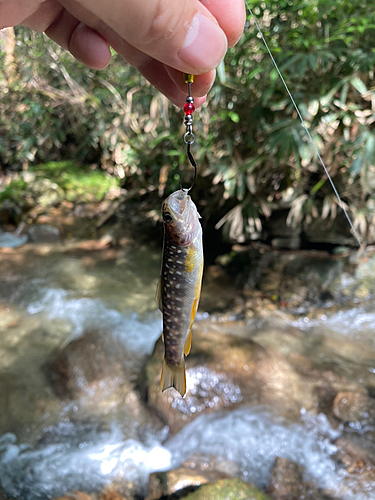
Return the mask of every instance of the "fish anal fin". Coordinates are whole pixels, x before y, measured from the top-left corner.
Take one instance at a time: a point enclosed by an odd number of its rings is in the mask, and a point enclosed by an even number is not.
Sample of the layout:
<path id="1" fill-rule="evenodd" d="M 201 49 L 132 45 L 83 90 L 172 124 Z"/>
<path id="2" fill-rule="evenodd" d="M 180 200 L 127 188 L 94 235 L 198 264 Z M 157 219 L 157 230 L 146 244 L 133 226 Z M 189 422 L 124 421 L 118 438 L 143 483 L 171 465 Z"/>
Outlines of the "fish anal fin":
<path id="1" fill-rule="evenodd" d="M 190 329 L 187 336 L 185 340 L 184 347 L 184 355 L 186 356 L 190 353 L 192 340 L 192 334 L 191 329 Z"/>
<path id="2" fill-rule="evenodd" d="M 173 386 L 184 398 L 186 391 L 186 383 L 185 362 L 183 356 L 179 365 L 175 367 L 170 366 L 164 359 L 163 362 L 161 374 L 161 387 L 162 391 L 163 391 Z"/>
<path id="3" fill-rule="evenodd" d="M 160 277 L 157 284 L 156 292 L 155 297 L 156 303 L 160 311 L 162 312 L 162 286 L 161 277 Z"/>
<path id="4" fill-rule="evenodd" d="M 199 301 L 199 296 L 194 299 L 194 300 L 191 312 L 190 325 L 189 327 L 191 331 L 191 329 L 193 325 L 195 317 L 197 312 Z"/>

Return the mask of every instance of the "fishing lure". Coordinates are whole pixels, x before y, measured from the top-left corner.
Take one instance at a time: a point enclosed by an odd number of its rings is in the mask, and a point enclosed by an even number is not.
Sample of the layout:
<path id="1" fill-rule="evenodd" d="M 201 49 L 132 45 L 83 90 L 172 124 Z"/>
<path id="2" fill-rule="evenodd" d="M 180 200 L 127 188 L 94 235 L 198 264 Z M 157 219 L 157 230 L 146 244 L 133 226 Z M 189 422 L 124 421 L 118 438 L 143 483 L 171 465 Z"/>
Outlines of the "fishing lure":
<path id="1" fill-rule="evenodd" d="M 203 268 L 203 256 L 202 229 L 199 219 L 199 215 L 195 205 L 188 194 L 195 181 L 197 173 L 197 167 L 190 148 L 194 141 L 194 135 L 192 129 L 192 114 L 194 110 L 194 100 L 191 94 L 192 75 L 185 75 L 185 81 L 188 85 L 188 96 L 184 107 L 186 132 L 183 137 L 187 147 L 187 156 L 194 169 L 194 178 L 190 189 L 181 189 L 171 194 L 162 204 L 162 213 L 164 228 L 163 256 L 161 272 L 156 293 L 156 301 L 163 315 L 163 337 L 165 352 L 161 375 L 161 387 L 163 391 L 168 388 L 173 387 L 184 397 L 186 390 L 185 356 L 189 354 L 191 347 L 192 327 L 197 310 L 200 297 Z"/>

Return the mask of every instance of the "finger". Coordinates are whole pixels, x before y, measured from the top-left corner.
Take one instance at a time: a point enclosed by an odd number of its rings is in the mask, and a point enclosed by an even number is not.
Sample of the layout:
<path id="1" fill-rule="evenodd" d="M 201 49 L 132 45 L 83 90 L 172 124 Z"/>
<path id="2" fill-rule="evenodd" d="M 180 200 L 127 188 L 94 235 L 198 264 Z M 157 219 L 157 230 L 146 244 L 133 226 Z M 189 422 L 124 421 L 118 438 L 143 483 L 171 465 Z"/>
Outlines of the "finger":
<path id="1" fill-rule="evenodd" d="M 22 23 L 27 18 L 37 11 L 40 5 L 41 0 L 18 0 L 16 3 L 15 0 L 0 0 L 0 29 L 7 27 L 15 26 Z"/>
<path id="2" fill-rule="evenodd" d="M 110 6 L 101 0 L 61 0 L 70 11 L 74 3 L 80 4 L 111 28 L 131 45 L 151 57 L 169 66 L 184 72 L 196 74 L 206 73 L 217 66 L 224 56 L 227 48 L 227 37 L 207 8 L 198 0 L 181 0 L 173 2 L 166 0 L 111 0 Z"/>
<path id="3" fill-rule="evenodd" d="M 227 37 L 229 47 L 234 46 L 240 38 L 243 31 L 246 19 L 246 12 L 244 0 L 201 0 L 201 2 L 211 13 L 216 19 L 222 29 L 225 33 Z"/>
<path id="4" fill-rule="evenodd" d="M 94 69 L 104 69 L 109 64 L 111 57 L 110 49 L 108 43 L 94 30 L 80 22 L 72 34 L 69 45 L 69 50 L 76 59 L 88 66 Z"/>
<path id="5" fill-rule="evenodd" d="M 128 62 L 138 70 L 152 85 L 169 99 L 177 106 L 182 108 L 186 102 L 187 86 L 185 83 L 178 85 L 174 80 L 180 76 L 180 81 L 184 83 L 183 74 L 175 70 L 173 79 L 169 73 L 171 69 L 162 63 L 143 53 L 126 42 L 116 33 L 111 28 L 101 26 L 100 30 L 105 38 L 114 49 L 117 52 Z M 201 107 L 205 100 L 205 94 L 202 90 L 199 81 L 200 79 L 197 77 L 198 86 L 194 82 L 193 94 L 200 96 L 195 99 L 195 108 Z M 202 89 L 206 88 L 205 82 Z M 205 77 L 202 74 L 200 78 Z"/>
<path id="6" fill-rule="evenodd" d="M 58 0 L 48 0 L 40 4 L 38 9 L 22 21 L 22 24 L 37 32 L 43 32 L 55 19 L 59 17 L 64 9 Z"/>
<path id="7" fill-rule="evenodd" d="M 102 69 L 106 67 L 110 60 L 111 56 L 108 44 L 101 35 L 89 27 L 84 25 L 69 12 L 64 9 L 59 15 L 50 25 L 45 31 L 48 36 L 62 47 L 70 51 L 75 58 L 86 65 L 94 69 Z"/>

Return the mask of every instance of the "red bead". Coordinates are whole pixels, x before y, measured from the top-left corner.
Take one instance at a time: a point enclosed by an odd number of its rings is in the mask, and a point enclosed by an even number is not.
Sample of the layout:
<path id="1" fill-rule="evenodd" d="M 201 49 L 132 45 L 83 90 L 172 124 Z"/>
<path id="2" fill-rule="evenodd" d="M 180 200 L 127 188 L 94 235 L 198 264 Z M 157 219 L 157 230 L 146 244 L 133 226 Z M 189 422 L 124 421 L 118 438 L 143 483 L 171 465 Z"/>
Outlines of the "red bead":
<path id="1" fill-rule="evenodd" d="M 183 109 L 184 109 L 185 116 L 186 115 L 192 115 L 195 109 L 195 106 L 190 102 L 189 102 L 185 104 Z"/>

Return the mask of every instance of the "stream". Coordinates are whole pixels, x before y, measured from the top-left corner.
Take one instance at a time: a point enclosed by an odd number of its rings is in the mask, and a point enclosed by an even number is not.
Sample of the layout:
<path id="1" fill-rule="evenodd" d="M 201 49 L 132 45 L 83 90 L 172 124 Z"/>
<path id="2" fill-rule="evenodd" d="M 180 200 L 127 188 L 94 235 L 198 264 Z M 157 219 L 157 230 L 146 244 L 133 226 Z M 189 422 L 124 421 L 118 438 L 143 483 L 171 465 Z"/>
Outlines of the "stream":
<path id="1" fill-rule="evenodd" d="M 52 499 L 71 491 L 97 491 L 115 479 L 123 478 L 132 483 L 139 495 L 146 495 L 148 478 L 151 472 L 176 468 L 192 455 L 201 454 L 236 462 L 239 477 L 265 489 L 275 457 L 285 457 L 303 466 L 306 476 L 334 499 L 347 500 L 375 499 L 375 478 L 350 473 L 335 460 L 338 449 L 335 443 L 341 436 L 375 436 L 374 421 L 368 418 L 349 424 L 333 420 L 320 410 L 307 411 L 302 404 L 298 416 L 289 417 L 264 404 L 247 404 L 200 415 L 172 436 L 165 424 L 152 418 L 152 410 L 144 409 L 142 389 L 130 390 L 125 401 L 138 411 L 129 411 L 111 397 L 96 400 L 85 386 L 80 397 L 63 398 L 53 390 L 45 366 L 53 355 L 88 332 L 113 337 L 126 351 L 124 365 L 130 381 L 138 380 L 161 332 L 161 317 L 153 301 L 160 263 L 160 253 L 146 247 L 124 252 L 107 249 L 96 251 L 59 245 L 29 245 L 13 250 L 1 251 L 0 261 L 0 483 L 4 494 L 12 498 L 33 500 Z M 275 316 L 231 324 L 232 333 L 247 337 L 284 355 L 299 355 L 309 359 L 314 370 L 329 370 L 367 389 L 370 395 L 375 391 L 375 304 L 368 303 L 291 318 Z M 221 321 L 201 311 L 196 325 Z"/>

